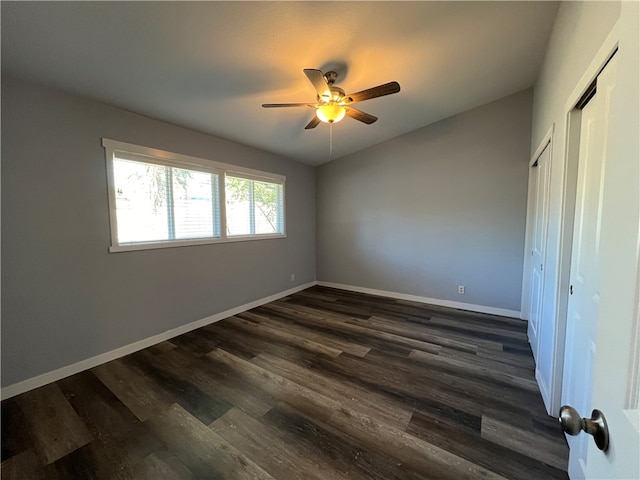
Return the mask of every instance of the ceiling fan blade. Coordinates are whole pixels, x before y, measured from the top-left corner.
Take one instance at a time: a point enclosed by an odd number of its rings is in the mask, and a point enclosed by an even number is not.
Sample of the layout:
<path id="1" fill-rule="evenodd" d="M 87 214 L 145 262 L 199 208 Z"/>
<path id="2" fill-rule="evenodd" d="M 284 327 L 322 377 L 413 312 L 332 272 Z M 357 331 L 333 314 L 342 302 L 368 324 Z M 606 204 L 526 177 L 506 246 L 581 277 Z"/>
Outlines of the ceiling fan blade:
<path id="1" fill-rule="evenodd" d="M 304 69 L 305 74 L 314 87 L 318 94 L 320 98 L 326 101 L 331 100 L 331 92 L 323 73 L 319 70 L 315 69 Z"/>
<path id="2" fill-rule="evenodd" d="M 316 116 L 314 114 L 314 116 L 310 122 L 305 126 L 305 129 L 312 129 L 316 127 L 321 123 L 320 119 Z"/>
<path id="3" fill-rule="evenodd" d="M 400 91 L 400 84 L 394 81 L 367 89 L 362 91 L 347 95 L 343 99 L 348 103 L 346 104 L 359 102 L 379 97 L 396 93 Z"/>
<path id="4" fill-rule="evenodd" d="M 306 103 L 284 103 L 282 104 L 262 104 L 262 107 L 267 108 L 291 107 L 301 107 L 305 106 L 312 107 L 316 107 L 316 104 Z"/>
<path id="5" fill-rule="evenodd" d="M 366 124 L 371 124 L 377 121 L 378 118 L 374 116 L 359 110 L 350 107 L 346 107 L 346 115 L 354 119 L 362 122 Z"/>

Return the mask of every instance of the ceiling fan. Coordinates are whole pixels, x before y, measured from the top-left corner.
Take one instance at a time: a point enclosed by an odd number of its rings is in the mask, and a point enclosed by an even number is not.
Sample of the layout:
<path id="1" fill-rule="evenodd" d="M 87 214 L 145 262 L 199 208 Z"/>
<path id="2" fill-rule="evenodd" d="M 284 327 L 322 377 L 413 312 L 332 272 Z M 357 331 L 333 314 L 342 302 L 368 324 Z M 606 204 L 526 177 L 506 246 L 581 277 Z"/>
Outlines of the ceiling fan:
<path id="1" fill-rule="evenodd" d="M 318 69 L 304 69 L 305 74 L 316 90 L 317 94 L 316 103 L 295 103 L 273 104 L 263 104 L 263 108 L 296 107 L 310 107 L 316 109 L 314 118 L 306 125 L 304 129 L 313 129 L 323 122 L 332 124 L 341 120 L 346 116 L 367 124 L 373 124 L 378 118 L 351 106 L 356 103 L 375 98 L 400 92 L 400 85 L 394 81 L 354 93 L 346 95 L 343 89 L 334 85 L 338 75 L 335 71 L 330 71 L 324 74 Z"/>

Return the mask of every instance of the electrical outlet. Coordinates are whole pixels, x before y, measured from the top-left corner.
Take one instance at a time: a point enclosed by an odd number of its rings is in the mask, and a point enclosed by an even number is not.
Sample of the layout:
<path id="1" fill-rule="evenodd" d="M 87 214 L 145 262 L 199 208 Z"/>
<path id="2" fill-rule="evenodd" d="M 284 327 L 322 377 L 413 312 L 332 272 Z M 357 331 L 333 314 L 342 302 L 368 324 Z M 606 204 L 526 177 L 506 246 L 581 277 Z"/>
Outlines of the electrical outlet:
<path id="1" fill-rule="evenodd" d="M 459 285 L 458 288 L 458 293 L 460 294 L 464 294 L 465 292 L 465 286 L 463 285 Z"/>
<path id="2" fill-rule="evenodd" d="M 291 274 L 290 275 L 290 281 L 293 281 L 291 282 L 295 281 L 295 274 L 293 273 Z"/>

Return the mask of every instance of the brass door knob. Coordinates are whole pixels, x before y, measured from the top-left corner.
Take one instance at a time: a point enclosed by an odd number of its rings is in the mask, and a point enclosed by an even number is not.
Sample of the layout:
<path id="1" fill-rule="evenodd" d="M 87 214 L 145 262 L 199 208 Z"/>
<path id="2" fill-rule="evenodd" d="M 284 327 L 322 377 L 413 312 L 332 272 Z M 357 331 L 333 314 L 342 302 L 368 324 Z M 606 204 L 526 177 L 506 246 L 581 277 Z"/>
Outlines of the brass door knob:
<path id="1" fill-rule="evenodd" d="M 598 448 L 603 451 L 607 450 L 609 442 L 609 435 L 608 428 L 604 414 L 600 411 L 594 408 L 590 419 L 582 418 L 579 414 L 577 410 L 570 406 L 566 405 L 561 407 L 559 414 L 559 421 L 564 432 L 573 436 L 577 435 L 582 431 L 592 435 Z"/>

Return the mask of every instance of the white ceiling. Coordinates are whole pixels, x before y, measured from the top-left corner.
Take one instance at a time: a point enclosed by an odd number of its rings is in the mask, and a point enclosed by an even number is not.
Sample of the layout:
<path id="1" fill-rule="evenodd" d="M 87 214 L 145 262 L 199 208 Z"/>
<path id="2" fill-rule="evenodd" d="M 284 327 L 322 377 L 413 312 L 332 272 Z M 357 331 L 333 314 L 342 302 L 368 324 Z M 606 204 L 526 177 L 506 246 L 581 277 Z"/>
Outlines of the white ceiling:
<path id="1" fill-rule="evenodd" d="M 222 137 L 314 165 L 318 165 L 534 85 L 558 6 L 558 2 L 71 2 L 2 2 L 2 72 L 85 96 L 135 112 Z M 262 109 L 261 103 L 314 102 L 316 93 L 303 73 L 304 67 L 338 71 L 337 85 L 350 93 L 394 80 L 400 83 L 402 92 L 360 103 L 358 108 L 380 118 L 370 126 L 348 118 L 333 126 L 333 156 L 329 155 L 329 125 L 322 124 L 313 130 L 303 130 L 314 114 L 310 108 Z"/>

